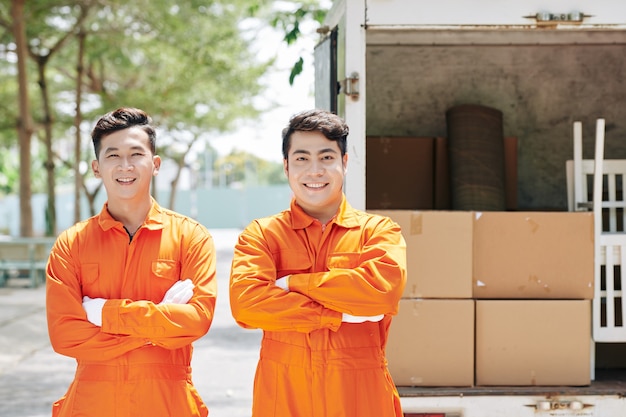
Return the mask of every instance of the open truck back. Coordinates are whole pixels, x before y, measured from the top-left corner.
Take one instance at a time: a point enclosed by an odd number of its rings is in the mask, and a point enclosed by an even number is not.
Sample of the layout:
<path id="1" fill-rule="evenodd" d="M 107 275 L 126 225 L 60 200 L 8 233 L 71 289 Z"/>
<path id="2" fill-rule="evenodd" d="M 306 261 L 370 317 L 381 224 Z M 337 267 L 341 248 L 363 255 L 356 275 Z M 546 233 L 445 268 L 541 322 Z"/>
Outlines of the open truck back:
<path id="1" fill-rule="evenodd" d="M 489 417 L 558 416 L 626 416 L 626 338 L 604 343 L 592 339 L 590 302 L 593 297 L 593 234 L 590 213 L 567 213 L 566 161 L 572 158 L 572 123 L 581 119 L 584 127 L 583 154 L 593 159 L 595 119 L 607 120 L 607 140 L 605 158 L 626 159 L 626 127 L 626 2 L 615 0 L 490 1 L 439 0 L 335 0 L 315 52 L 316 106 L 334 111 L 346 119 L 350 129 L 346 194 L 354 207 L 404 217 L 403 234 L 422 233 L 434 212 L 442 215 L 437 241 L 416 243 L 408 238 L 409 280 L 414 280 L 402 301 L 411 306 L 413 317 L 394 321 L 392 328 L 393 343 L 387 350 L 391 371 L 398 386 L 405 416 Z M 465 216 L 450 200 L 450 167 L 447 159 L 450 110 L 467 103 L 501 111 L 504 141 L 506 194 L 501 213 L 469 209 Z M 540 294 L 514 282 L 500 293 L 490 291 L 476 276 L 476 263 L 500 259 L 500 265 L 513 264 L 538 247 L 545 251 L 540 273 L 556 275 L 554 285 Z M 485 371 L 512 346 L 507 338 L 521 335 L 526 346 L 512 362 L 532 362 L 544 352 L 529 352 L 538 346 L 558 357 L 547 356 L 533 375 L 517 375 L 506 366 Z M 420 288 L 424 263 L 435 262 L 464 282 L 455 288 L 442 282 L 438 290 Z M 476 236 L 484 221 L 506 215 L 486 239 L 500 242 L 501 235 L 511 232 L 520 243 L 505 242 L 491 251 L 477 248 Z M 456 328 L 452 316 L 448 336 L 445 331 L 446 303 L 470 303 L 471 327 Z M 505 330 L 498 342 L 497 329 L 490 334 L 497 348 L 484 341 L 490 311 L 518 311 L 522 317 L 526 308 L 535 321 L 502 317 L 493 320 Z M 420 370 L 408 369 L 430 359 L 442 373 L 451 373 L 450 379 L 419 375 Z M 454 248 L 447 258 L 417 254 L 417 243 L 428 249 L 440 245 Z M 553 336 L 540 334 L 550 319 L 560 326 Z M 428 351 L 428 328 L 439 338 L 431 346 L 440 346 L 439 352 Z M 420 360 L 412 363 L 401 344 L 409 344 Z M 557 271 L 570 267 L 580 282 L 571 281 Z M 470 366 L 472 374 L 456 380 L 455 369 Z M 436 302 L 441 308 L 442 316 L 423 317 Z M 514 228 L 516 220 L 534 224 L 532 232 Z M 453 349 L 460 340 L 467 344 L 463 351 Z M 537 260 L 531 259 L 516 268 L 522 270 Z M 400 331 L 395 325 L 403 320 L 409 324 Z M 584 316 L 577 324 L 572 317 L 581 312 Z M 468 227 L 453 228 L 457 219 Z M 572 231 L 570 220 L 582 222 Z M 543 224 L 545 233 L 535 233 Z"/>

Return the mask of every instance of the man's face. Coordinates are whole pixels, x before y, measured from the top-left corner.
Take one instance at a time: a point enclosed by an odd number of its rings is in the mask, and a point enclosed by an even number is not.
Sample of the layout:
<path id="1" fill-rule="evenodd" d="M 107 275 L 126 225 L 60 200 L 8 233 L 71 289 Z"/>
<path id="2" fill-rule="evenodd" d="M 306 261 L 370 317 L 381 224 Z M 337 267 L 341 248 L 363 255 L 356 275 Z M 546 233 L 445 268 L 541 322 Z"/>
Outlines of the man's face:
<path id="1" fill-rule="evenodd" d="M 160 157 L 152 154 L 147 133 L 137 127 L 132 127 L 124 130 L 117 131 L 102 138 L 100 150 L 97 160 L 92 161 L 92 168 L 97 179 L 101 178 L 106 189 L 108 200 L 134 200 L 141 201 L 150 195 L 150 187 L 152 176 L 156 175 L 160 166 Z"/>
<path id="2" fill-rule="evenodd" d="M 284 163 L 284 170 L 297 203 L 310 215 L 325 223 L 336 214 L 342 199 L 343 183 L 347 166 L 347 155 L 342 156 L 337 142 L 327 139 L 321 132 L 313 131 L 295 131 L 291 137 L 291 143 L 287 159 Z"/>

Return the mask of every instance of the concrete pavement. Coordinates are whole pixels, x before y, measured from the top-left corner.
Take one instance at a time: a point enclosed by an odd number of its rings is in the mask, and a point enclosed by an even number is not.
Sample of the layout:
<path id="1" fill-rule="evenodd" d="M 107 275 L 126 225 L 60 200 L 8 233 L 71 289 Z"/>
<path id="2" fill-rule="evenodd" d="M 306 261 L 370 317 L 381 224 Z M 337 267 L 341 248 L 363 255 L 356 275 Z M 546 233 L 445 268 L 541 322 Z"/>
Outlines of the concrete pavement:
<path id="1" fill-rule="evenodd" d="M 64 394 L 73 378 L 75 367 L 75 360 L 53 352 L 49 342 L 45 314 L 45 286 L 34 289 L 13 285 L 0 289 L 0 417 L 50 417 L 52 403 Z M 251 413 L 252 383 L 259 351 L 261 332 L 241 329 L 234 321 L 230 313 L 228 297 L 228 280 L 233 246 L 240 231 L 228 229 L 210 230 L 216 243 L 217 255 L 218 295 L 215 318 L 209 333 L 194 344 L 194 354 L 192 363 L 194 384 L 210 410 L 210 417 L 249 417 Z"/>

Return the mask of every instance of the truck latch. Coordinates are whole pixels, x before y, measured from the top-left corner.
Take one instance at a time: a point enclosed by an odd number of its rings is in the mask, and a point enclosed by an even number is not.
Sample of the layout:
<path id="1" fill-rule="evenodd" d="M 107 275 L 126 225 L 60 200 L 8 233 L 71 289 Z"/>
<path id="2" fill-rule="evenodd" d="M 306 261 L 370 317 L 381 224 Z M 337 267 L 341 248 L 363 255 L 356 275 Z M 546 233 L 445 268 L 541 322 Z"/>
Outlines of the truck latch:
<path id="1" fill-rule="evenodd" d="M 339 81 L 340 88 L 340 92 L 343 92 L 347 96 L 354 100 L 358 100 L 359 94 L 359 75 L 357 72 L 353 72 L 350 76 L 343 80 Z"/>
<path id="2" fill-rule="evenodd" d="M 567 401 L 546 400 L 542 400 L 537 402 L 534 406 L 537 411 L 567 410 L 580 410 L 593 406 L 590 404 L 585 404 L 580 401 L 575 400 Z M 531 407 L 534 405 L 530 405 Z"/>

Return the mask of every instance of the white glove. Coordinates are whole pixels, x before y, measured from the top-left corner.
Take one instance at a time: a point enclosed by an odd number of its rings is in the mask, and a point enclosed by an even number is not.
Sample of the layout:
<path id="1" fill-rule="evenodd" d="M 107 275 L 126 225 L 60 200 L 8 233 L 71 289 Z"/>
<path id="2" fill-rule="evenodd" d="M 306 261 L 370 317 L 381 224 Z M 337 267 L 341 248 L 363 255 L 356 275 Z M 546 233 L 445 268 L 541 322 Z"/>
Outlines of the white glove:
<path id="1" fill-rule="evenodd" d="M 192 298 L 193 294 L 194 285 L 189 278 L 182 281 L 178 281 L 171 286 L 167 291 L 163 299 L 159 304 L 185 304 Z"/>
<path id="2" fill-rule="evenodd" d="M 384 318 L 384 314 L 382 314 L 374 316 L 358 316 L 350 315 L 346 313 L 342 313 L 342 322 L 351 323 L 362 323 L 368 321 L 373 322 L 377 322 L 383 319 Z"/>
<path id="3" fill-rule="evenodd" d="M 84 296 L 82 305 L 87 314 L 87 318 L 89 322 L 97 326 L 102 327 L 102 310 L 104 305 L 107 300 L 102 298 L 95 298 L 93 299 L 87 296 Z"/>
<path id="4" fill-rule="evenodd" d="M 286 291 L 289 291 L 289 275 L 283 277 L 278 279 L 275 281 L 275 285 L 281 288 Z"/>

